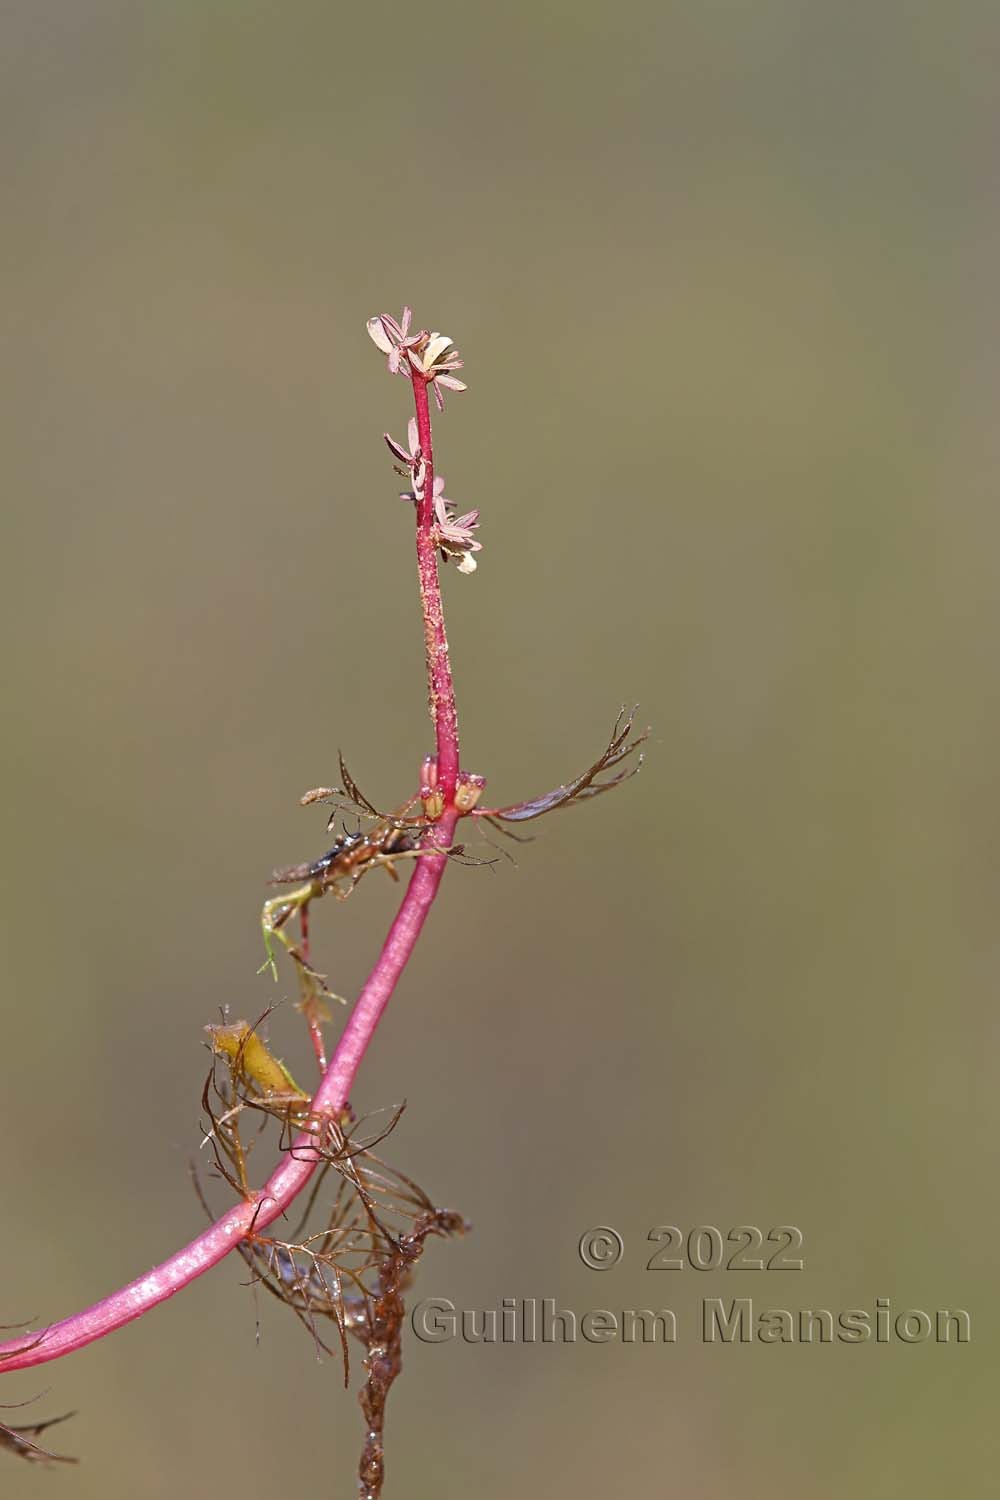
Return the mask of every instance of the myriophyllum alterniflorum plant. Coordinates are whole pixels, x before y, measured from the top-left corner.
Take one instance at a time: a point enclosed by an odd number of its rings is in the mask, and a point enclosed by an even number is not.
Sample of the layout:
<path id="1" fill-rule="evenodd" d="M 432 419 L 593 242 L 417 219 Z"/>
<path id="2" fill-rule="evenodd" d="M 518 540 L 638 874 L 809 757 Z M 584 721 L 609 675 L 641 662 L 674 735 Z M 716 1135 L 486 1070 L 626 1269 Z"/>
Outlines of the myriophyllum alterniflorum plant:
<path id="1" fill-rule="evenodd" d="M 347 1381 L 349 1341 L 361 1341 L 366 1377 L 360 1395 L 366 1428 L 359 1478 L 361 1496 L 378 1500 L 384 1472 L 382 1440 L 386 1396 L 401 1367 L 403 1297 L 428 1236 L 460 1233 L 464 1222 L 382 1161 L 373 1149 L 398 1120 L 398 1111 L 380 1130 L 356 1119 L 348 1098 L 375 1031 L 417 942 L 451 861 L 474 863 L 455 834 L 466 818 L 515 837 L 517 825 L 611 789 L 639 769 L 644 734 L 633 734 L 633 713 L 620 712 L 607 748 L 583 774 L 536 798 L 499 808 L 482 806 L 485 778 L 461 769 L 458 720 L 441 593 L 440 565 L 453 562 L 461 574 L 474 573 L 481 550 L 478 509 L 460 512 L 436 467 L 429 398 L 443 411 L 445 394 L 466 391 L 459 352 L 446 334 L 413 328 L 409 307 L 398 320 L 385 313 L 369 320 L 368 332 L 392 373 L 408 381 L 413 403 L 405 443 L 383 434 L 395 466 L 408 483 L 400 497 L 412 507 L 434 752 L 422 759 L 417 785 L 393 813 L 381 813 L 361 792 L 340 758 L 340 786 L 306 793 L 303 803 L 333 803 L 331 826 L 346 807 L 360 815 L 357 833 L 345 828 L 325 855 L 275 874 L 274 881 L 295 886 L 265 903 L 263 921 L 269 966 L 277 976 L 272 941 L 280 940 L 292 962 L 319 1075 L 313 1087 L 302 1087 L 270 1051 L 257 1024 L 239 1021 L 208 1027 L 214 1067 L 201 1097 L 215 1174 L 237 1199 L 188 1244 L 147 1273 L 83 1311 L 0 1344 L 0 1372 L 46 1364 L 102 1338 L 176 1294 L 236 1249 L 251 1266 L 255 1281 L 292 1309 L 324 1349 L 323 1328 L 333 1328 Z M 323 1029 L 329 1022 L 332 992 L 310 962 L 309 917 L 312 902 L 328 893 L 344 901 L 367 872 L 378 867 L 409 878 L 386 937 L 329 1059 Z M 0 1449 L 27 1459 L 55 1458 L 36 1441 L 49 1423 L 0 1425 Z M 255 1186 L 248 1161 L 261 1121 L 277 1130 L 277 1162 L 263 1183 Z M 256 1123 L 250 1140 L 242 1128 L 246 1118 Z M 269 1232 L 280 1218 L 282 1237 Z"/>

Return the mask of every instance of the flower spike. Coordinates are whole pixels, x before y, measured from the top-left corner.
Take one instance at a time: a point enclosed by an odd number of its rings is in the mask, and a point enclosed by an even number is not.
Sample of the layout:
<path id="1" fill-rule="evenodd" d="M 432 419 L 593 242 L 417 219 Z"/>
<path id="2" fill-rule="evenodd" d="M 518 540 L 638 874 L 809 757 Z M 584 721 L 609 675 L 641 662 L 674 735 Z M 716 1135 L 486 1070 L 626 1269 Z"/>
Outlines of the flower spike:
<path id="1" fill-rule="evenodd" d="M 379 350 L 386 355 L 389 373 L 421 377 L 432 387 L 438 409 L 443 410 L 444 402 L 442 388 L 462 392 L 468 387 L 453 372 L 462 368 L 464 363 L 450 337 L 437 331 L 423 331 L 410 335 L 412 313 L 410 307 L 405 307 L 399 321 L 384 313 L 369 319 L 367 325 L 369 335 Z"/>

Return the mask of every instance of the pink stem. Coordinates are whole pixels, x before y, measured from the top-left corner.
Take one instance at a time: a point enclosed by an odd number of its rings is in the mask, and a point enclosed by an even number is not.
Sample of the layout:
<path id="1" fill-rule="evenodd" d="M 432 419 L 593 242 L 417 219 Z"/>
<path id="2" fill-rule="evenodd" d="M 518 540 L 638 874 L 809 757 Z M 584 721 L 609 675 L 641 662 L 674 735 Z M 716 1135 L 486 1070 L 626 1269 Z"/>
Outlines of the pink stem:
<path id="1" fill-rule="evenodd" d="M 261 1191 L 235 1206 L 175 1255 L 97 1304 L 41 1331 L 0 1344 L 0 1364 L 4 1372 L 40 1365 L 77 1350 L 137 1318 L 184 1288 L 220 1261 L 249 1233 L 263 1230 L 287 1209 L 311 1178 L 320 1159 L 308 1133 L 300 1134 Z M 443 851 L 451 844 L 459 815 L 453 804 L 459 753 L 457 720 L 440 591 L 434 535 L 433 454 L 426 379 L 415 372 L 412 379 L 421 450 L 425 465 L 424 495 L 417 505 L 417 553 L 425 632 L 431 711 L 437 739 L 439 785 L 445 796 L 445 811 L 428 838 Z M 376 963 L 359 996 L 313 1101 L 314 1114 L 336 1118 L 343 1108 L 383 1012 L 416 943 L 439 887 L 447 861 L 446 853 L 428 854 L 417 860 L 405 894 Z"/>
<path id="2" fill-rule="evenodd" d="M 459 771 L 459 744 L 457 714 L 444 619 L 434 535 L 434 461 L 428 395 L 429 382 L 417 371 L 412 372 L 412 381 L 420 449 L 424 465 L 422 494 L 416 506 L 416 541 L 421 599 L 423 609 L 430 713 L 437 734 L 438 780 L 447 807 L 452 804 Z"/>

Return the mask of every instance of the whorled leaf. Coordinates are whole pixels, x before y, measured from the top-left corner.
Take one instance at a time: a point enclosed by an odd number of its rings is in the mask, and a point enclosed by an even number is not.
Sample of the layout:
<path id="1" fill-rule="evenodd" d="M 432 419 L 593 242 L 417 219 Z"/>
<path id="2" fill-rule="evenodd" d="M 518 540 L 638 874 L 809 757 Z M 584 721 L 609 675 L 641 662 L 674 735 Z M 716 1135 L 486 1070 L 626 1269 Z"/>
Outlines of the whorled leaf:
<path id="1" fill-rule="evenodd" d="M 584 772 L 573 780 L 531 800 L 498 809 L 475 809 L 471 815 L 504 822 L 522 822 L 534 819 L 554 810 L 604 793 L 636 774 L 643 764 L 644 756 L 640 753 L 635 763 L 601 780 L 604 773 L 613 770 L 631 757 L 648 738 L 649 728 L 632 737 L 636 706 L 629 711 L 621 710 L 616 720 L 609 743 L 600 757 Z"/>

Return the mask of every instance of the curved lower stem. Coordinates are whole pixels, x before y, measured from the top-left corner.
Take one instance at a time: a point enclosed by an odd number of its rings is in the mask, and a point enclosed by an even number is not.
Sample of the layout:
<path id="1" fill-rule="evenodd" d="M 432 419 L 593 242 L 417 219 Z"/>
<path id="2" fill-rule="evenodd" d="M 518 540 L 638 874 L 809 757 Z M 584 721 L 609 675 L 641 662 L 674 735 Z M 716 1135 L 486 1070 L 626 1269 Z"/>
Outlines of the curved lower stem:
<path id="1" fill-rule="evenodd" d="M 252 1230 L 261 1230 L 283 1213 L 306 1185 L 320 1160 L 308 1134 L 300 1134 L 265 1186 L 246 1201 L 235 1206 L 180 1251 L 143 1276 L 88 1309 L 42 1331 L 0 1344 L 0 1364 L 4 1372 L 40 1365 L 77 1350 L 128 1323 L 174 1295 L 225 1257 Z M 438 889 L 448 857 L 443 855 L 428 855 L 417 860 L 404 897 L 375 966 L 359 996 L 313 1104 L 314 1113 L 335 1118 L 345 1104 L 378 1023 L 419 936 Z M 451 840 L 458 814 L 448 811 L 437 826 L 438 836 L 446 843 Z"/>

